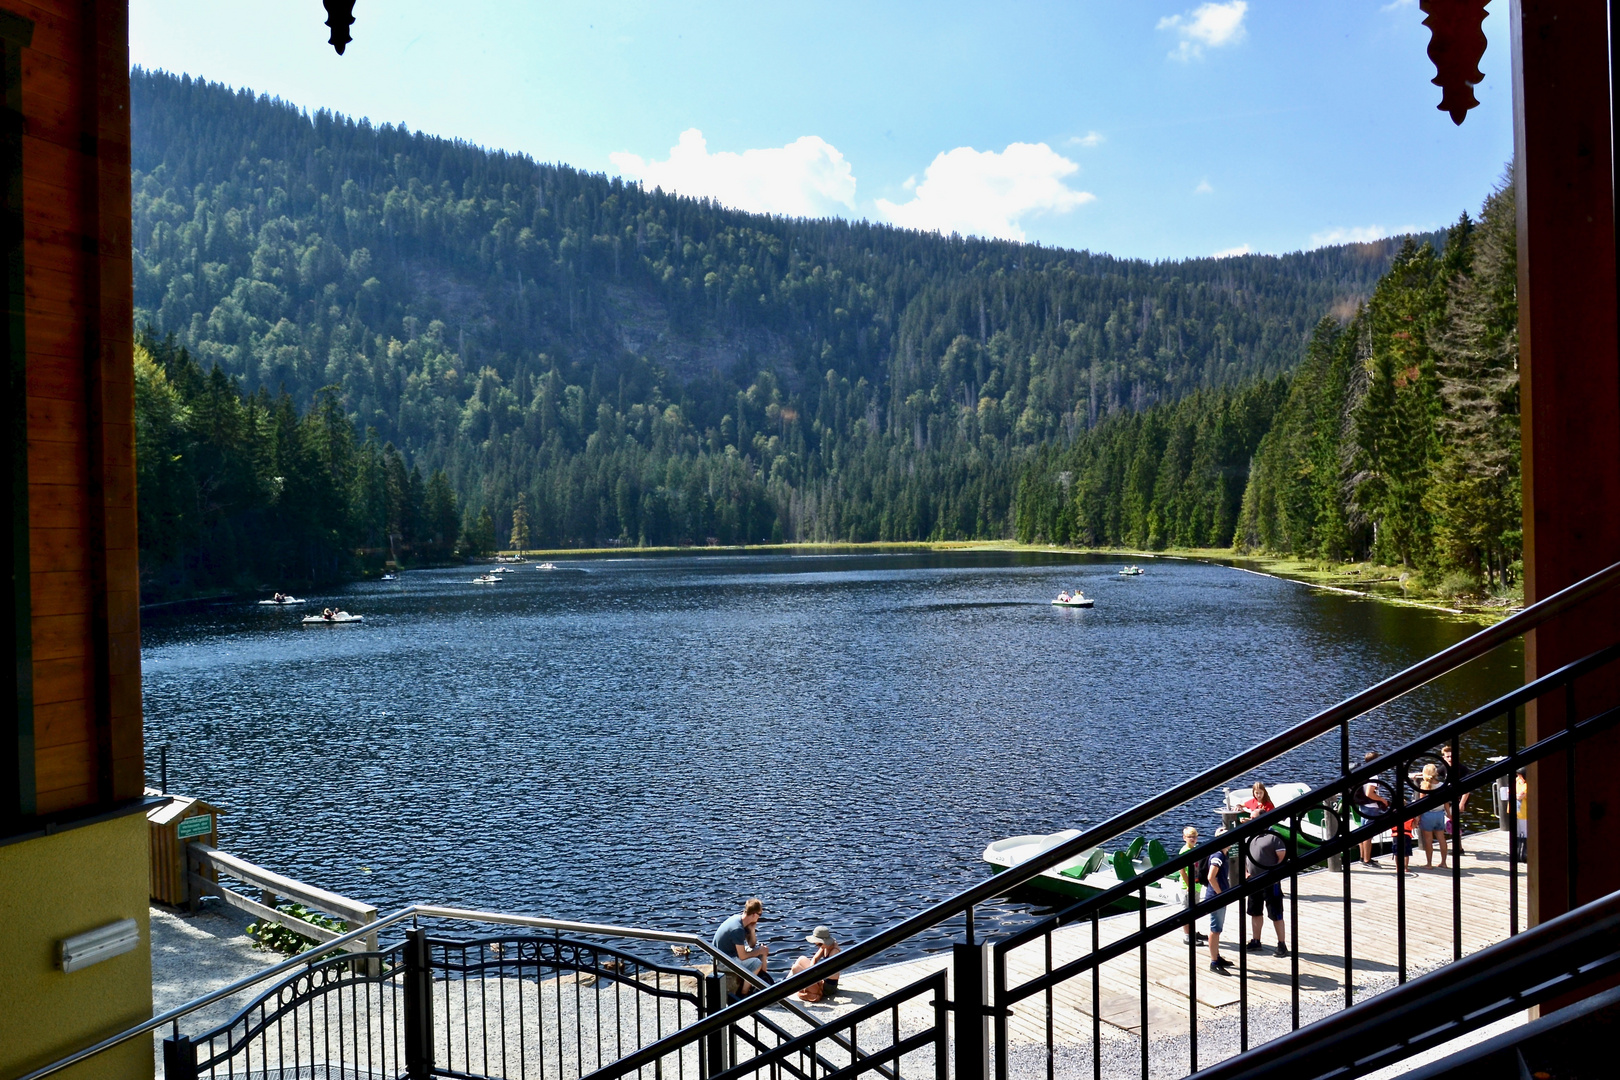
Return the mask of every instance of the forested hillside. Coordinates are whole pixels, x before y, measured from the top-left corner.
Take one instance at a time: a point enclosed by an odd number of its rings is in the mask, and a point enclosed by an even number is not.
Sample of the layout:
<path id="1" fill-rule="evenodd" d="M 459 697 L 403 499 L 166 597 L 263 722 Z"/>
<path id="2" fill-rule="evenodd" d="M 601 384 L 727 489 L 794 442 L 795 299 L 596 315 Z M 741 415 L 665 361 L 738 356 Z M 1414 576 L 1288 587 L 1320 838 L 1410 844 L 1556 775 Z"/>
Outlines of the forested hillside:
<path id="1" fill-rule="evenodd" d="M 1050 464 L 1133 430 L 1187 449 L 1189 469 L 1217 460 L 1223 487 L 1177 509 L 1129 513 L 1019 511 L 1020 532 L 1169 542 L 1223 536 L 1238 512 L 1249 454 L 1283 392 L 1275 381 L 1297 365 L 1322 318 L 1350 319 L 1389 267 L 1398 242 L 1328 248 L 1308 253 L 1153 263 L 1004 242 L 941 237 L 857 222 L 792 220 L 747 214 L 512 155 L 296 107 L 188 79 L 137 70 L 132 78 L 136 318 L 165 338 L 199 365 L 183 393 L 224 401 L 213 366 L 234 381 L 259 425 L 348 422 L 354 447 L 395 447 L 405 476 L 443 473 L 471 532 L 507 538 L 521 497 L 532 545 L 1003 537 L 1013 532 L 1016 485 L 1032 460 Z M 1047 487 L 1076 499 L 1104 500 L 1086 467 L 1062 468 Z M 1282 527 L 1263 490 L 1243 518 L 1257 542 L 1272 543 Z M 434 542 L 421 530 L 393 537 L 402 557 Z M 1136 472 L 1134 500 L 1164 486 Z M 171 538 L 142 532 L 149 549 Z"/>
<path id="2" fill-rule="evenodd" d="M 1477 223 L 1464 214 L 1440 250 L 1408 240 L 1364 306 L 1347 323 L 1326 317 L 1317 325 L 1292 380 L 1194 395 L 1180 402 L 1105 421 L 1065 447 L 1048 446 L 1030 461 L 1021 482 L 1015 517 L 1018 538 L 1090 544 L 1228 546 L 1341 561 L 1367 559 L 1414 568 L 1449 593 L 1501 590 L 1515 580 L 1522 547 L 1520 489 L 1515 219 L 1511 176 L 1487 199 Z"/>
<path id="3" fill-rule="evenodd" d="M 143 599 L 150 601 L 193 595 L 213 589 L 251 587 L 266 581 L 279 583 L 333 581 L 357 569 L 356 552 L 368 552 L 374 565 L 405 549 L 421 560 L 450 558 L 462 528 L 455 497 L 442 471 L 424 478 L 393 446 L 358 438 L 334 391 L 323 392 L 313 408 L 300 416 L 289 395 L 243 394 L 217 365 L 206 372 L 182 348 L 142 333 L 134 349 L 138 501 Z M 473 543 L 493 547 L 492 524 L 474 519 Z"/>

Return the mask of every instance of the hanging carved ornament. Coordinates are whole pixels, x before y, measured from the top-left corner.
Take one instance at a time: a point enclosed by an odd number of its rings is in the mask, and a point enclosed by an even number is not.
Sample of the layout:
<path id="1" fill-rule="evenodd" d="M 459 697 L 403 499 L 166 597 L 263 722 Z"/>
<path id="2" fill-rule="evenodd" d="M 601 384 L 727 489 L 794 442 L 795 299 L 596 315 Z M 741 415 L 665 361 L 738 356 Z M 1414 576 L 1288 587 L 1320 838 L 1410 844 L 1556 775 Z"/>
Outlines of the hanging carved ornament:
<path id="1" fill-rule="evenodd" d="M 1478 66 L 1488 43 L 1482 28 L 1488 0 L 1420 0 L 1420 8 L 1425 14 L 1424 24 L 1432 31 L 1427 53 L 1437 70 L 1437 75 L 1431 81 L 1444 91 L 1438 109 L 1449 113 L 1455 124 L 1461 125 L 1468 111 L 1479 104 L 1473 89 L 1484 77 Z"/>
<path id="2" fill-rule="evenodd" d="M 325 23 L 331 30 L 329 41 L 339 55 L 343 54 L 347 45 L 352 39 L 348 28 L 354 23 L 353 10 L 356 0 L 323 0 L 328 17 Z"/>

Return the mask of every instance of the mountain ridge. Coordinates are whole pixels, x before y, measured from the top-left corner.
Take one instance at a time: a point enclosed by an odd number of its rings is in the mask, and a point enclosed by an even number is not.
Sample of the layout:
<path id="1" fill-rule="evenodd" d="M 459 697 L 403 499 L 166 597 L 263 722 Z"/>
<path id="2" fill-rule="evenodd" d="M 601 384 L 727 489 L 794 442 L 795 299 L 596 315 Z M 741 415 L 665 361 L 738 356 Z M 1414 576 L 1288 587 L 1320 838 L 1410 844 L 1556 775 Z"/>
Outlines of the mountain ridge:
<path id="1" fill-rule="evenodd" d="M 1242 386 L 1292 371 L 1317 320 L 1369 297 L 1400 239 L 1277 255 L 1149 261 L 1004 241 L 919 233 L 870 222 L 753 215 L 523 156 L 293 105 L 199 80 L 139 70 L 131 74 L 137 318 L 251 389 L 286 389 L 303 408 L 334 385 L 351 420 L 428 470 L 445 470 L 469 514 L 489 510 L 503 536 L 521 492 L 546 543 L 701 541 L 713 535 L 716 490 L 741 529 L 726 539 L 918 539 L 1008 535 L 1011 491 L 1020 462 L 1045 443 L 1064 442 L 1108 417 L 1204 390 Z M 688 475 L 702 473 L 707 510 L 694 509 Z"/>

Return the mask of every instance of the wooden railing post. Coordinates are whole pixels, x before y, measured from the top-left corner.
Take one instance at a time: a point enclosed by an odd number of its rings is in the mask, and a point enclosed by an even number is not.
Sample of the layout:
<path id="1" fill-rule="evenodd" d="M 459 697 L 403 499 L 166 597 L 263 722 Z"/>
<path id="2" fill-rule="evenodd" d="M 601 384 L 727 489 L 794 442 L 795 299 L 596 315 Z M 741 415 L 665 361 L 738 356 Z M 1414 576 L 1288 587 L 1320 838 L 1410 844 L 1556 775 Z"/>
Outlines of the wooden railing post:
<path id="1" fill-rule="evenodd" d="M 360 939 L 364 951 L 368 953 L 378 953 L 379 940 L 377 931 L 372 931 Z M 371 977 L 378 977 L 381 973 L 380 960 L 374 956 L 365 963 L 365 973 Z M 373 909 L 368 912 L 363 913 L 358 921 L 361 926 L 373 924 L 377 921 L 377 912 Z M 345 924 L 350 931 L 356 929 L 355 921 L 351 921 Z"/>

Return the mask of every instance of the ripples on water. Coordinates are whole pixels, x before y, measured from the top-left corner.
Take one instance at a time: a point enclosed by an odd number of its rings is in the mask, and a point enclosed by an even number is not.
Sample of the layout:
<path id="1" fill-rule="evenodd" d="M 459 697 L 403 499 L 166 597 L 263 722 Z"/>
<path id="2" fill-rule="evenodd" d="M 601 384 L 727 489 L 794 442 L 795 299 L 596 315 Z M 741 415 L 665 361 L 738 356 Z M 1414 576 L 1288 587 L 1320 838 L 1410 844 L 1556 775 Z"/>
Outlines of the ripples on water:
<path id="1" fill-rule="evenodd" d="M 144 689 L 149 748 L 169 744 L 171 789 L 223 804 L 222 846 L 275 869 L 389 909 L 416 900 L 706 933 L 755 893 L 767 902 L 765 936 L 789 954 L 817 922 L 858 939 L 987 875 L 979 854 L 991 839 L 1093 824 L 1468 634 L 1475 627 L 1420 610 L 1362 601 L 1207 564 L 1153 560 L 1142 578 L 1118 578 L 1119 561 L 994 552 L 915 555 L 702 556 L 561 562 L 554 573 L 521 566 L 499 586 L 472 586 L 473 569 L 416 572 L 309 599 L 366 615 L 364 626 L 300 628 L 298 611 L 235 606 L 145 618 Z M 1354 751 L 1381 747 L 1519 683 L 1518 652 L 1485 661 L 1357 726 Z M 1320 779 L 1337 764 L 1336 739 L 1262 773 L 1267 780 Z M 1076 585 L 1098 601 L 1091 610 L 1053 609 L 1048 599 Z M 1014 923 L 1030 909 L 1009 902 L 981 916 L 980 926 Z M 1198 808 L 1180 815 L 1208 828 L 1215 816 Z"/>

